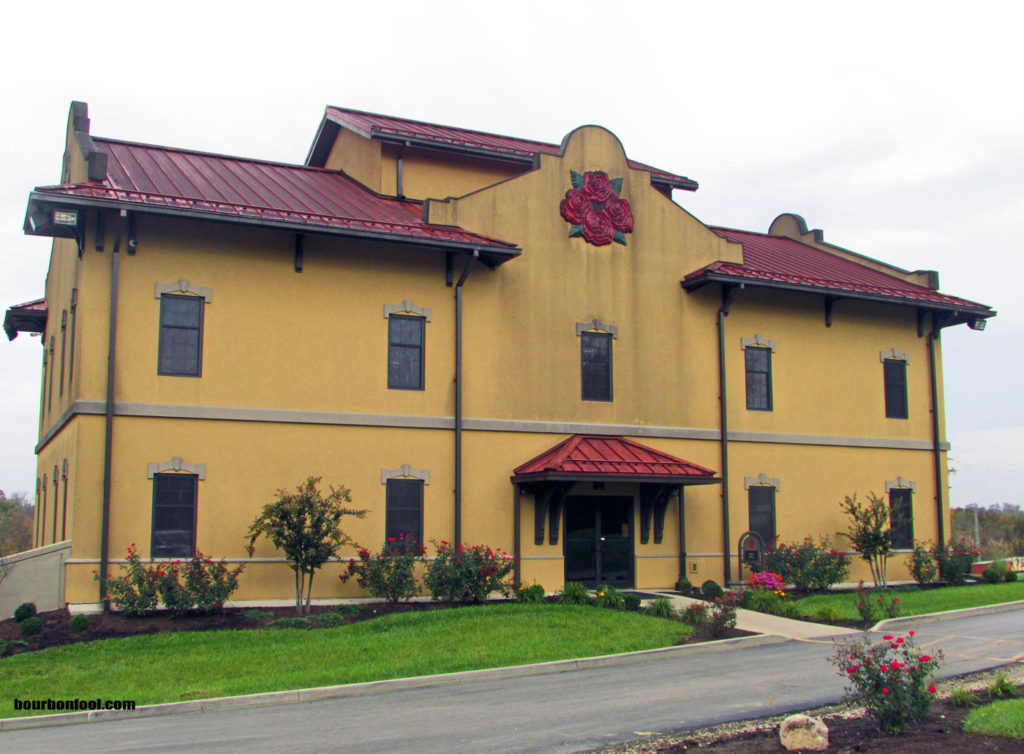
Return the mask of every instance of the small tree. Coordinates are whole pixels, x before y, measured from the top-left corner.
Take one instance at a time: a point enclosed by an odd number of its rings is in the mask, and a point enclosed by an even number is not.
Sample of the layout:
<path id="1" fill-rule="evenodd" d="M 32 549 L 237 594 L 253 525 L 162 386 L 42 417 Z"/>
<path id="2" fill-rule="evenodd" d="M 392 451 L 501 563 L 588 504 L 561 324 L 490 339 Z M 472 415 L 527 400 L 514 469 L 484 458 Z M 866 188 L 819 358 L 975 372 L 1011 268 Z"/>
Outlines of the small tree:
<path id="1" fill-rule="evenodd" d="M 852 546 L 869 565 L 876 589 L 887 585 L 887 561 L 892 549 L 891 531 L 888 506 L 885 500 L 871 492 L 868 496 L 867 503 L 863 506 L 857 499 L 856 492 L 852 497 L 847 495 L 840 506 L 850 519 L 847 533 L 838 534 L 849 539 Z"/>
<path id="2" fill-rule="evenodd" d="M 346 508 L 341 503 L 351 503 L 350 491 L 344 487 L 330 487 L 330 492 L 325 498 L 317 488 L 323 477 L 310 477 L 291 494 L 279 488 L 276 501 L 265 506 L 262 512 L 249 527 L 247 553 L 253 557 L 255 540 L 264 535 L 279 549 L 283 550 L 295 575 L 296 607 L 298 614 L 308 614 L 314 574 L 343 547 L 356 544 L 338 527 L 342 516 L 350 515 L 362 518 L 366 511 Z"/>

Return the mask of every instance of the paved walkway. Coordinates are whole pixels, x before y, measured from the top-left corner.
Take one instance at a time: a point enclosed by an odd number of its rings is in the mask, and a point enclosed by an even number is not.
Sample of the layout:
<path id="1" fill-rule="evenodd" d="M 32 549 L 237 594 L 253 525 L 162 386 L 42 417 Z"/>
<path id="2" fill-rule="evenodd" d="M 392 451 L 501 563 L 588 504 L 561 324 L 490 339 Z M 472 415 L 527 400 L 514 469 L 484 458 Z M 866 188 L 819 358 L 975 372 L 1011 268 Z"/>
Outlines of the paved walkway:
<path id="1" fill-rule="evenodd" d="M 859 630 L 785 618 L 744 609 L 737 609 L 737 618 L 736 627 L 742 630 L 760 634 L 774 635 L 792 639 L 826 639 L 830 637 L 861 633 Z M 684 597 L 674 592 L 666 591 L 664 592 L 649 592 L 661 594 L 670 599 L 676 609 L 681 609 L 691 604 L 707 604 L 700 600 Z"/>

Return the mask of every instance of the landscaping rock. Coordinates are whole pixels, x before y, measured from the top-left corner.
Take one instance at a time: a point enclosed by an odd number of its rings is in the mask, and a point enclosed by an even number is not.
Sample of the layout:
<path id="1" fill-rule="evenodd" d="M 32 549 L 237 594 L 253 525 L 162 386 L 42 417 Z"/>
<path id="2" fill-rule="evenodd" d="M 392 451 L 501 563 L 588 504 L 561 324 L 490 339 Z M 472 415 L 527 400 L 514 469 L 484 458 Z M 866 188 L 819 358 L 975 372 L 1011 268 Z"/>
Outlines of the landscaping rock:
<path id="1" fill-rule="evenodd" d="M 780 726 L 779 735 L 781 744 L 789 751 L 796 750 L 804 750 L 821 751 L 827 749 L 829 744 L 828 729 L 821 718 L 816 718 L 801 714 L 797 714 L 786 718 Z"/>

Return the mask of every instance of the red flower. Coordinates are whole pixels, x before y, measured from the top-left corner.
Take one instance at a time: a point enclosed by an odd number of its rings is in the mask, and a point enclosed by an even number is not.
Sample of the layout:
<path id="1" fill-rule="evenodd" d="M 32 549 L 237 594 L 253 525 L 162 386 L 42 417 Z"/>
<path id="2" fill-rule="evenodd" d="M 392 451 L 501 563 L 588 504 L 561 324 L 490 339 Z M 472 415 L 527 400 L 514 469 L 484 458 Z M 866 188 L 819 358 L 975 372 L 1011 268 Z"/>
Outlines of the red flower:
<path id="1" fill-rule="evenodd" d="M 886 635 L 882 638 L 886 641 L 892 641 L 894 637 L 891 635 Z"/>
<path id="2" fill-rule="evenodd" d="M 577 189 L 571 189 L 566 192 L 565 199 L 561 202 L 560 209 L 561 216 L 567 221 L 575 225 L 582 224 L 586 212 L 591 206 L 592 200 L 583 190 Z"/>
<path id="3" fill-rule="evenodd" d="M 589 210 L 584 217 L 583 226 L 583 237 L 592 244 L 598 246 L 610 244 L 614 237 L 615 230 L 608 215 L 605 211 Z"/>
<path id="4" fill-rule="evenodd" d="M 605 209 L 613 227 L 616 231 L 629 232 L 633 231 L 633 218 L 629 202 L 618 197 L 613 197 L 607 203 Z"/>
<path id="5" fill-rule="evenodd" d="M 931 685 L 928 687 L 928 691 L 933 694 L 936 693 L 937 689 L 935 685 Z"/>
<path id="6" fill-rule="evenodd" d="M 858 668 L 855 664 L 846 668 L 846 672 L 849 674 L 853 674 L 857 672 Z"/>
<path id="7" fill-rule="evenodd" d="M 599 171 L 585 172 L 583 191 L 592 198 L 595 202 L 606 202 L 616 193 L 611 181 L 606 173 Z"/>
<path id="8" fill-rule="evenodd" d="M 912 630 L 908 632 L 909 637 L 910 636 L 914 636 L 916 632 Z"/>
<path id="9" fill-rule="evenodd" d="M 888 694 L 889 693 L 889 689 L 887 687 L 883 687 L 880 691 L 884 694 Z"/>
<path id="10" fill-rule="evenodd" d="M 919 659 L 923 662 L 928 662 L 932 660 L 931 656 L 927 655 L 922 655 Z"/>

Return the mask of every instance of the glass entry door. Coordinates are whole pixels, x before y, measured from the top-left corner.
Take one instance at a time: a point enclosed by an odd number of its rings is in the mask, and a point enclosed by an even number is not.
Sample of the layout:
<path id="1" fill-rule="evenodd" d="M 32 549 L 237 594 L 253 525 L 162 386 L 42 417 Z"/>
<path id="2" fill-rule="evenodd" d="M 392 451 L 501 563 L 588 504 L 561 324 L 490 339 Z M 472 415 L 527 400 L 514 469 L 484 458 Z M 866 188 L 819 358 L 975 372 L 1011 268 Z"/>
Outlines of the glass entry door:
<path id="1" fill-rule="evenodd" d="M 566 499 L 565 562 L 565 580 L 580 582 L 592 587 L 602 584 L 628 588 L 633 586 L 632 559 L 632 517 L 634 502 L 632 497 L 604 496 L 571 496 Z"/>

